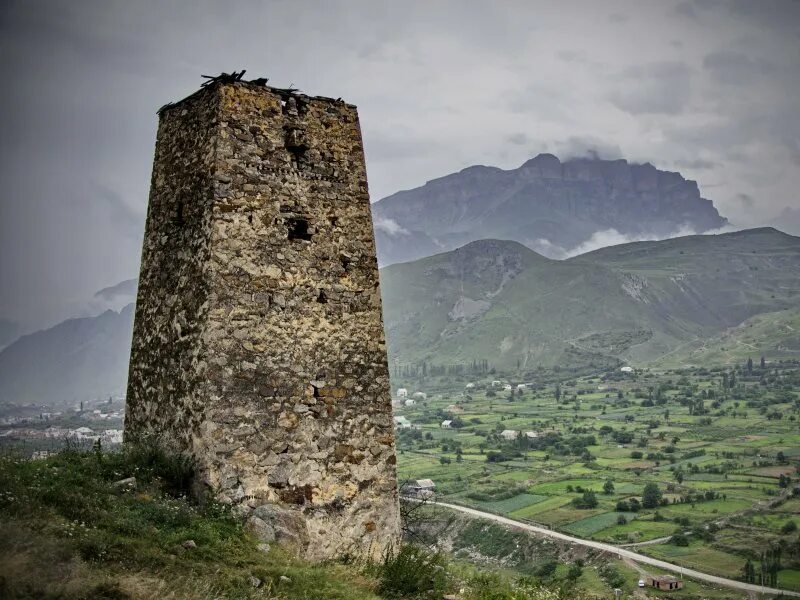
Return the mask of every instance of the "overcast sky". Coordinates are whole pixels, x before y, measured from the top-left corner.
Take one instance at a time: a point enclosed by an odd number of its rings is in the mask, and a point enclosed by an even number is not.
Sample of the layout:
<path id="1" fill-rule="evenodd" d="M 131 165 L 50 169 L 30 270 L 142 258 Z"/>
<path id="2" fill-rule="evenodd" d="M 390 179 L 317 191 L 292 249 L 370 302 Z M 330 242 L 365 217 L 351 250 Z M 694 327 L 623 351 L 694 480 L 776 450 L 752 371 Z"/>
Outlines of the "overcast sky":
<path id="1" fill-rule="evenodd" d="M 0 316 L 39 326 L 70 316 L 98 289 L 137 275 L 158 108 L 197 89 L 202 74 L 246 68 L 250 77 L 267 76 L 275 86 L 294 85 L 307 93 L 343 98 L 359 106 L 373 200 L 476 163 L 514 168 L 538 152 L 551 151 L 563 159 L 596 151 L 602 156 L 652 163 L 698 181 L 701 191 L 738 227 L 777 223 L 783 229 L 800 235 L 800 3 L 790 0 L 616 1 L 488 2 L 402 1 L 148 2 L 4 0 L 0 7 L 0 74 L 3 84 L 0 136 Z"/>

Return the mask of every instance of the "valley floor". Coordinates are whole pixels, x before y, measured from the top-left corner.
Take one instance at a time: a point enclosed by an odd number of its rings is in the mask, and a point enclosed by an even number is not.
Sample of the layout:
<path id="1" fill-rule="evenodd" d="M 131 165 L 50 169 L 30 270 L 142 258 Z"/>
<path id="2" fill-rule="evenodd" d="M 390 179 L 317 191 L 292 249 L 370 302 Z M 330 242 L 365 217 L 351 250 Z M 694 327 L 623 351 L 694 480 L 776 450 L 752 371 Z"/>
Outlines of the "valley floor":
<path id="1" fill-rule="evenodd" d="M 800 369 L 798 363 L 789 361 L 752 367 L 625 372 L 613 371 L 549 383 L 495 373 L 464 380 L 399 381 L 409 394 L 422 389 L 428 397 L 395 409 L 408 422 L 398 428 L 399 472 L 402 480 L 432 479 L 438 500 L 472 508 L 543 529 L 616 546 L 637 545 L 636 553 L 719 577 L 760 584 L 763 563 L 765 586 L 800 591 L 800 489 L 794 484 L 800 455 L 800 437 L 797 426 Z"/>

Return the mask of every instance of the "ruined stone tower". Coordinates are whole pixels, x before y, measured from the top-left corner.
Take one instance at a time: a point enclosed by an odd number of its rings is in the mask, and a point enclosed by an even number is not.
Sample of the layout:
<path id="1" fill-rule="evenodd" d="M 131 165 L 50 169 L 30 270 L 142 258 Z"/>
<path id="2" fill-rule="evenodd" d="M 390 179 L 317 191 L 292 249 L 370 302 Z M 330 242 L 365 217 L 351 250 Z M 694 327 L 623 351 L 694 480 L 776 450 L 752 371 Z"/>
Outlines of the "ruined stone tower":
<path id="1" fill-rule="evenodd" d="M 393 428 L 377 266 L 361 134 L 356 108 L 342 101 L 268 87 L 261 80 L 245 82 L 238 74 L 216 78 L 190 97 L 161 109 L 140 275 L 129 376 L 125 430 L 126 442 L 155 443 L 195 459 L 198 483 L 245 518 L 256 533 L 288 543 L 308 559 L 319 560 L 347 553 L 377 554 L 399 538 L 399 523 Z"/>

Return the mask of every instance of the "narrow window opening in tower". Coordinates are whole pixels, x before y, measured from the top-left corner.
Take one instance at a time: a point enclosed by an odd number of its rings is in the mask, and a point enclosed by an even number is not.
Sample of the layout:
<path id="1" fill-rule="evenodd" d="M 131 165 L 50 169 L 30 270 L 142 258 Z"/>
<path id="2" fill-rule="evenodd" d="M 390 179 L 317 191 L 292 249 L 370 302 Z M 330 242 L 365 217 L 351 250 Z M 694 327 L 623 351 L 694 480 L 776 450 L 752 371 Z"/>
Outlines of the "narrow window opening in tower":
<path id="1" fill-rule="evenodd" d="M 339 258 L 340 258 L 340 262 L 345 272 L 349 271 L 349 268 L 352 261 L 352 259 L 349 255 L 342 253 Z"/>
<path id="2" fill-rule="evenodd" d="M 305 132 L 303 130 L 295 128 L 286 129 L 286 138 L 285 142 L 287 151 L 290 153 L 292 161 L 296 169 L 299 169 L 301 165 L 301 159 L 305 153 L 309 148 Z"/>
<path id="3" fill-rule="evenodd" d="M 185 220 L 185 214 L 184 203 L 181 201 L 179 201 L 176 206 L 174 219 L 173 220 L 176 225 L 180 225 L 184 224 Z"/>
<path id="4" fill-rule="evenodd" d="M 295 169 L 300 169 L 300 160 L 306 152 L 305 148 L 301 146 L 296 146 L 298 147 L 287 148 L 292 157 L 292 163 Z"/>
<path id="5" fill-rule="evenodd" d="M 309 229 L 309 224 L 307 219 L 299 218 L 293 218 L 288 220 L 288 240 L 300 240 L 311 241 L 312 235 Z"/>
<path id="6" fill-rule="evenodd" d="M 317 302 L 319 303 L 323 303 L 323 304 L 328 302 L 328 299 L 324 291 L 325 290 L 320 290 L 317 298 Z"/>
<path id="7" fill-rule="evenodd" d="M 253 223 L 253 217 L 252 213 L 248 215 L 248 222 L 251 226 Z"/>

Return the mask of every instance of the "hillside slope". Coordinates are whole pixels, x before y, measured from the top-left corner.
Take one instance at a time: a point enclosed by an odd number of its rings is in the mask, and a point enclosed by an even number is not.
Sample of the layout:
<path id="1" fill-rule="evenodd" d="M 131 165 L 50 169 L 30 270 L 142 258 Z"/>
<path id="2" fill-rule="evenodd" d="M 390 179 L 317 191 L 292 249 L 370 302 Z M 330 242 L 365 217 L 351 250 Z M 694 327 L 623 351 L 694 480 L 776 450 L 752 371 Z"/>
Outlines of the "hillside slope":
<path id="1" fill-rule="evenodd" d="M 771 359 L 800 359 L 800 306 L 790 309 L 759 314 L 710 338 L 693 340 L 679 346 L 672 351 L 658 359 L 657 364 L 664 367 L 697 366 L 712 364 L 716 365 L 729 364 L 743 364 L 750 358 L 757 362 L 760 356 L 767 356 Z"/>
<path id="2" fill-rule="evenodd" d="M 706 231 L 721 227 L 727 223 L 710 201 L 701 197 L 696 182 L 684 179 L 679 173 L 662 171 L 649 164 L 631 164 L 624 160 L 574 159 L 563 162 L 551 154 L 540 154 L 516 169 L 505 170 L 494 167 L 476 166 L 433 180 L 418 188 L 399 192 L 373 204 L 379 263 L 383 265 L 412 260 L 458 247 L 472 241 L 489 238 L 515 240 L 555 258 L 590 238 L 596 232 L 613 229 L 624 234 L 653 237 L 666 237 L 679 230 Z"/>
<path id="3" fill-rule="evenodd" d="M 482 360 L 503 368 L 612 366 L 623 361 L 639 365 L 663 362 L 670 365 L 697 364 L 704 360 L 739 360 L 745 347 L 756 357 L 765 354 L 769 358 L 794 356 L 798 341 L 793 333 L 800 304 L 800 239 L 772 229 L 758 229 L 714 236 L 691 236 L 656 242 L 640 242 L 609 247 L 564 261 L 548 259 L 517 242 L 492 240 L 476 241 L 456 250 L 381 269 L 384 317 L 391 365 L 425 362 L 443 366 Z M 0 403 L 68 405 L 78 401 L 122 392 L 125 388 L 134 310 L 131 304 L 120 312 L 108 311 L 94 318 L 68 320 L 53 328 L 22 337 L 0 352 Z M 740 350 L 732 353 L 732 339 Z"/>
<path id="4" fill-rule="evenodd" d="M 49 329 L 23 336 L 0 352 L 0 403 L 68 405 L 87 399 L 123 393 L 126 382 L 133 324 L 133 304 L 118 312 L 108 310 L 99 316 L 67 320 Z"/>
<path id="5" fill-rule="evenodd" d="M 246 530 L 228 507 L 211 502 L 194 503 L 189 492 L 191 472 L 187 461 L 161 454 L 157 449 L 129 447 L 122 453 L 101 454 L 68 450 L 40 461 L 0 458 L 0 580 L 1 599 L 120 600 L 191 599 L 284 600 L 436 600 L 456 592 L 461 600 L 590 600 L 598 597 L 563 580 L 550 577 L 540 582 L 505 572 L 450 566 L 448 558 L 408 544 L 372 563 L 351 556 L 315 565 L 292 557 L 274 540 L 267 544 Z"/>
<path id="6" fill-rule="evenodd" d="M 386 268 L 382 270 L 385 322 L 391 356 L 401 363 L 428 361 L 439 365 L 486 359 L 497 366 L 574 366 L 627 360 L 639 364 L 651 362 L 691 340 L 709 338 L 757 314 L 795 308 L 800 301 L 800 239 L 771 229 L 760 229 L 715 236 L 695 236 L 615 246 L 564 261 L 551 261 L 514 242 L 478 241 L 452 252 Z"/>

